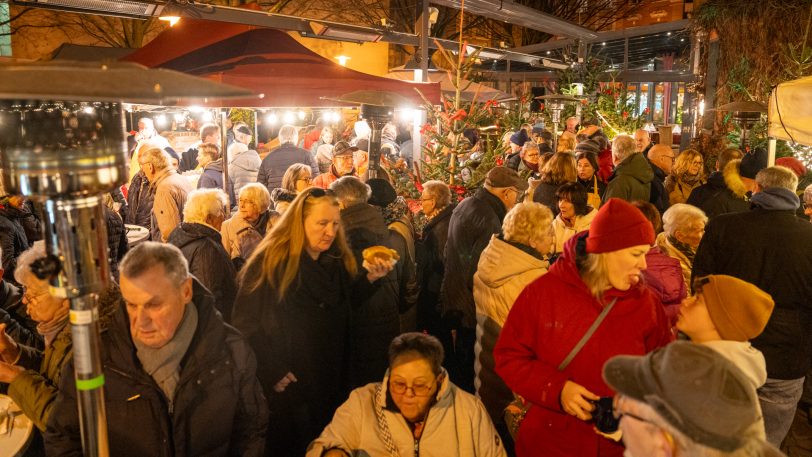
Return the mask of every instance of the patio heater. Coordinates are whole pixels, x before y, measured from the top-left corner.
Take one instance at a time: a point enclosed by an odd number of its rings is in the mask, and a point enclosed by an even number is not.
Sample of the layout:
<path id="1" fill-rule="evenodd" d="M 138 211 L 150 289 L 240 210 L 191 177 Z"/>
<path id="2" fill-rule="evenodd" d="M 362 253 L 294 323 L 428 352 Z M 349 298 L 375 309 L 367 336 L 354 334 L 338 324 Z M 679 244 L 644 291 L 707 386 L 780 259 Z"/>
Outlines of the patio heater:
<path id="1" fill-rule="evenodd" d="M 748 133 L 756 123 L 760 120 L 762 115 L 767 112 L 767 106 L 761 103 L 753 101 L 741 101 L 739 102 L 734 102 L 723 105 L 715 109 L 716 111 L 727 112 L 731 112 L 731 119 L 738 124 L 741 130 L 740 139 L 740 149 L 746 153 L 748 149 L 749 143 Z"/>
<path id="2" fill-rule="evenodd" d="M 334 99 L 325 98 L 325 99 L 349 104 L 360 105 L 360 114 L 359 118 L 368 122 L 371 130 L 369 142 L 369 173 L 369 179 L 377 178 L 380 167 L 382 130 L 386 123 L 393 119 L 394 109 L 413 105 L 411 101 L 401 95 L 385 91 L 363 90 L 348 93 Z"/>
<path id="3" fill-rule="evenodd" d="M 0 65 L 0 167 L 3 184 L 8 193 L 20 194 L 44 202 L 44 236 L 48 256 L 31 267 L 34 274 L 50 282 L 50 294 L 69 299 L 76 386 L 84 456 L 108 456 L 107 426 L 103 392 L 104 378 L 101 362 L 97 304 L 99 295 L 110 281 L 106 225 L 100 196 L 127 182 L 127 164 L 124 116 L 120 100 L 158 104 L 192 96 L 231 97 L 250 92 L 166 70 L 149 70 L 137 64 L 115 64 L 60 62 Z"/>
<path id="4" fill-rule="evenodd" d="M 558 129 L 561 118 L 561 114 L 566 107 L 567 103 L 579 103 L 580 99 L 566 95 L 556 94 L 550 94 L 552 95 L 547 95 L 535 97 L 535 99 L 540 100 L 544 103 L 545 109 L 550 109 L 552 121 L 554 127 L 552 151 L 557 151 L 558 135 Z"/>

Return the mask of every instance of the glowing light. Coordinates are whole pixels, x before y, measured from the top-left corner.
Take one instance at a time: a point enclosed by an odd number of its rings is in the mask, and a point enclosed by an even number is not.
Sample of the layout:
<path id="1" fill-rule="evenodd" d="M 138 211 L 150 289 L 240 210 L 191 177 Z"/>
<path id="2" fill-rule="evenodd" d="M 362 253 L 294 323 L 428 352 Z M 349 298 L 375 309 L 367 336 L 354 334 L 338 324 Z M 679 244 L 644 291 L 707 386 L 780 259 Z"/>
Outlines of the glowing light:
<path id="1" fill-rule="evenodd" d="M 213 118 L 213 116 L 211 112 L 210 111 L 206 111 L 202 116 L 202 120 L 205 122 L 212 122 Z"/>
<path id="2" fill-rule="evenodd" d="M 272 125 L 276 124 L 278 122 L 278 118 L 276 114 L 272 112 L 271 112 L 267 114 L 266 114 L 265 118 L 264 118 L 266 122 Z"/>
<path id="3" fill-rule="evenodd" d="M 167 123 L 167 119 L 165 115 L 161 114 L 156 117 L 156 123 L 160 125 L 164 125 Z"/>
<path id="4" fill-rule="evenodd" d="M 93 114 L 95 113 L 95 109 L 93 107 L 89 106 L 85 107 L 84 107 L 82 111 L 86 114 Z"/>
<path id="5" fill-rule="evenodd" d="M 175 25 L 179 22 L 181 18 L 177 16 L 162 16 L 158 19 L 162 21 L 168 22 L 170 27 L 174 26 Z"/>
<path id="6" fill-rule="evenodd" d="M 184 121 L 185 119 L 185 115 L 182 113 L 178 113 L 174 115 L 174 120 L 179 123 Z"/>
<path id="7" fill-rule="evenodd" d="M 699 115 L 702 116 L 704 115 L 705 104 L 704 100 L 699 102 Z"/>
<path id="8" fill-rule="evenodd" d="M 283 115 L 283 121 L 287 124 L 291 124 L 294 120 L 294 113 L 290 111 L 286 111 Z"/>
<path id="9" fill-rule="evenodd" d="M 336 56 L 335 58 L 341 66 L 346 66 L 347 61 L 351 59 L 350 57 L 343 55 L 338 55 L 340 56 Z"/>
<path id="10" fill-rule="evenodd" d="M 204 111 L 205 109 L 205 108 L 198 106 L 190 106 L 189 109 L 190 112 L 195 113 L 200 113 Z"/>
<path id="11" fill-rule="evenodd" d="M 301 120 L 304 120 L 306 116 L 306 114 L 305 112 L 300 110 L 297 114 L 298 114 L 298 118 Z"/>

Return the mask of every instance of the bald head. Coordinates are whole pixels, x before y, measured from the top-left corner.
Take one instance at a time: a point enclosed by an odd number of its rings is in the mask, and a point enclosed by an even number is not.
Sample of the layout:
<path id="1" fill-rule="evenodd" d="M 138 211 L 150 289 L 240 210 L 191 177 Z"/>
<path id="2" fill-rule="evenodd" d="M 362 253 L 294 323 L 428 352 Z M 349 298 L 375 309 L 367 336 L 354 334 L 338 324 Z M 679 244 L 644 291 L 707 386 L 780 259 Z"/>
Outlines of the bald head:
<path id="1" fill-rule="evenodd" d="M 637 148 L 637 152 L 643 152 L 650 143 L 650 136 L 647 130 L 642 129 L 638 129 L 634 134 L 634 138 Z"/>
<path id="2" fill-rule="evenodd" d="M 648 158 L 651 163 L 660 169 L 666 174 L 671 174 L 672 169 L 675 158 L 675 154 L 669 146 L 657 144 L 653 146 L 649 151 Z"/>

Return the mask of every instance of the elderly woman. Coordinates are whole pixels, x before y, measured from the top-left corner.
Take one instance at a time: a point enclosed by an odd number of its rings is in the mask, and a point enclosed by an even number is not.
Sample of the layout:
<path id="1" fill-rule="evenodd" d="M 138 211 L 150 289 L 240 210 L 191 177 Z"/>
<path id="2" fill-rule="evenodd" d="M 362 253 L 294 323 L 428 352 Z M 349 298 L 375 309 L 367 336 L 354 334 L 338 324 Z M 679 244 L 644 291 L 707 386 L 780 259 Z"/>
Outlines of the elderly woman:
<path id="1" fill-rule="evenodd" d="M 347 457 L 353 455 L 386 456 L 417 455 L 440 455 L 452 457 L 483 456 L 490 457 L 506 455 L 483 406 L 474 396 L 465 392 L 454 385 L 441 365 L 443 358 L 443 347 L 435 337 L 419 333 L 405 333 L 395 338 L 389 348 L 389 367 L 382 382 L 369 384 L 353 391 L 348 399 L 335 413 L 333 419 L 316 440 L 312 442 L 306 455 L 310 457 Z"/>
<path id="2" fill-rule="evenodd" d="M 547 457 L 595 456 L 622 456 L 624 447 L 596 433 L 592 415 L 595 400 L 614 394 L 601 377 L 601 367 L 611 357 L 619 354 L 642 355 L 671 341 L 668 322 L 659 301 L 640 280 L 640 274 L 646 267 L 645 256 L 654 240 L 652 225 L 637 208 L 620 199 L 610 199 L 599 210 L 588 231 L 576 235 L 567 242 L 563 253 L 547 273 L 526 287 L 512 307 L 494 350 L 496 371 L 510 388 L 528 402 L 529 409 L 519 428 L 516 443 L 517 455 L 543 455 Z"/>
<path id="3" fill-rule="evenodd" d="M 191 274 L 212 293 L 215 299 L 215 305 L 222 315 L 225 321 L 230 322 L 231 310 L 237 289 L 236 278 L 236 270 L 223 246 L 220 231 L 227 212 L 228 203 L 224 192 L 219 189 L 199 189 L 189 193 L 184 211 L 184 221 L 170 234 L 168 242 L 178 247 L 188 262 Z"/>
<path id="4" fill-rule="evenodd" d="M 329 126 L 324 126 L 321 130 L 318 140 L 311 145 L 310 150 L 311 154 L 315 157 L 319 148 L 324 145 L 332 145 L 334 141 L 334 130 Z"/>
<path id="5" fill-rule="evenodd" d="M 41 351 L 16 343 L 4 332 L 0 333 L 0 383 L 8 383 L 8 394 L 42 433 L 45 429 L 56 398 L 63 367 L 70 360 L 72 348 L 72 337 L 69 322 L 69 300 L 50 295 L 48 281 L 37 277 L 30 267 L 34 262 L 46 256 L 44 241 L 37 241 L 33 247 L 20 254 L 14 274 L 17 281 L 25 287 L 23 301 L 31 318 L 38 323 L 37 332 L 44 338 L 45 350 Z M 120 293 L 117 286 L 113 285 L 100 295 L 98 306 L 101 327 L 105 329 L 120 301 Z"/>
<path id="6" fill-rule="evenodd" d="M 238 199 L 238 212 L 229 219 L 224 221 L 220 230 L 224 248 L 232 260 L 237 259 L 235 265 L 239 268 L 246 261 L 253 251 L 249 246 L 253 246 L 264 237 L 267 230 L 268 223 L 271 217 L 271 201 L 270 194 L 265 186 L 259 183 L 250 183 L 241 189 Z"/>
<path id="7" fill-rule="evenodd" d="M 417 311 L 418 329 L 427 330 L 432 333 L 437 330 L 437 325 L 440 319 L 437 309 L 440 297 L 440 287 L 443 279 L 445 258 L 444 254 L 448 236 L 448 228 L 451 215 L 456 205 L 452 201 L 452 194 L 448 185 L 442 181 L 432 180 L 424 182 L 421 196 L 422 212 L 428 221 L 423 228 L 421 239 L 416 247 L 417 271 L 422 272 L 420 292 Z"/>
<path id="8" fill-rule="evenodd" d="M 377 289 L 376 281 L 388 274 L 393 266 L 375 259 L 368 269 L 359 268 L 342 229 L 339 204 L 333 193 L 317 188 L 310 188 L 300 193 L 245 267 L 233 314 L 234 326 L 245 335 L 257 355 L 257 373 L 272 411 L 268 433 L 268 455 L 303 455 L 307 444 L 314 439 L 329 421 L 330 415 L 346 396 L 349 374 L 350 315 L 353 304 L 364 301 Z"/>
<path id="9" fill-rule="evenodd" d="M 588 230 L 592 221 L 597 214 L 597 210 L 589 205 L 587 200 L 588 196 L 585 188 L 577 183 L 568 183 L 559 187 L 555 194 L 558 199 L 559 213 L 552 222 L 552 226 L 555 240 L 552 246 L 552 252 L 557 254 L 563 252 L 565 243 L 573 236 L 578 233 Z"/>
<path id="10" fill-rule="evenodd" d="M 540 175 L 540 152 L 539 145 L 532 141 L 526 141 L 522 147 L 519 153 L 514 155 L 507 160 L 506 166 L 515 170 L 524 177 L 530 177 L 537 179 Z"/>
<path id="11" fill-rule="evenodd" d="M 698 151 L 693 149 L 686 149 L 679 154 L 676 159 L 671 173 L 666 178 L 664 183 L 666 191 L 669 195 L 670 205 L 687 202 L 692 191 L 704 183 L 704 162 L 702 154 Z"/>
<path id="12" fill-rule="evenodd" d="M 656 240 L 657 244 L 664 253 L 678 260 L 681 264 L 683 279 L 687 289 L 690 290 L 691 271 L 695 254 L 704 233 L 708 218 L 702 210 L 691 205 L 679 203 L 670 207 L 662 216 L 664 232 L 658 235 Z"/>
<path id="13" fill-rule="evenodd" d="M 556 193 L 557 189 L 562 185 L 566 183 L 573 183 L 577 181 L 576 161 L 571 153 L 563 152 L 557 152 L 546 163 L 543 167 L 541 173 L 541 182 L 533 193 L 533 202 L 541 203 L 550 208 L 554 215 L 557 215 L 559 211 Z"/>
<path id="14" fill-rule="evenodd" d="M 475 385 L 478 396 L 486 406 L 488 413 L 502 435 L 503 442 L 509 443 L 509 434 L 503 432 L 507 430 L 503 422 L 504 410 L 513 399 L 513 395 L 495 371 L 493 356 L 493 349 L 513 303 L 525 287 L 546 272 L 549 265 L 544 256 L 548 254 L 553 241 L 551 229 L 552 213 L 547 207 L 538 203 L 518 203 L 506 214 L 502 227 L 503 235 L 494 235 L 481 255 L 473 281 L 477 325 L 475 349 Z"/>
<path id="15" fill-rule="evenodd" d="M 590 206 L 596 209 L 600 207 L 601 201 L 601 197 L 606 187 L 605 182 L 598 177 L 599 166 L 597 153 L 590 151 L 578 151 L 575 156 L 576 160 L 577 182 L 587 190 L 588 196 L 587 200 Z"/>
<path id="16" fill-rule="evenodd" d="M 295 163 L 288 167 L 282 179 L 282 188 L 283 188 L 296 194 L 307 188 L 312 186 L 312 173 L 309 165 L 299 163 Z"/>

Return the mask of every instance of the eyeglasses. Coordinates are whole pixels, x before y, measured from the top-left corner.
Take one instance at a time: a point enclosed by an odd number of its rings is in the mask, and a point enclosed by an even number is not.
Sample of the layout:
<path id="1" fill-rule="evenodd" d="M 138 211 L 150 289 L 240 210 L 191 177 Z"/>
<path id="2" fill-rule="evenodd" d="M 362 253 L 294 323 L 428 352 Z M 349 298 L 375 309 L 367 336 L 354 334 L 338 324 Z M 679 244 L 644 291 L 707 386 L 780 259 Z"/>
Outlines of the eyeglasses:
<path id="1" fill-rule="evenodd" d="M 429 384 L 415 384 L 411 386 L 401 381 L 390 381 L 390 391 L 395 394 L 401 395 L 405 394 L 410 388 L 414 395 L 422 397 L 430 395 L 433 388 L 436 383 L 437 378 L 434 379 L 436 380 Z"/>
<path id="2" fill-rule="evenodd" d="M 297 179 L 297 183 L 298 181 L 302 181 L 306 183 L 310 183 L 312 182 L 312 178 L 310 177 L 303 177 L 305 178 L 301 178 Z"/>
<path id="3" fill-rule="evenodd" d="M 41 289 L 37 290 L 31 289 L 26 289 L 26 290 L 23 296 L 26 301 L 32 301 L 36 303 L 39 303 L 51 295 L 48 289 Z"/>

